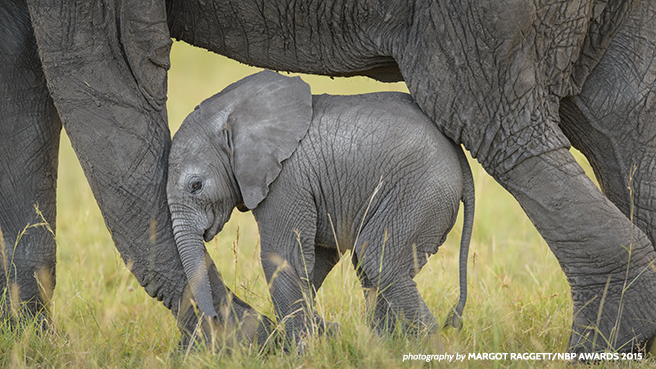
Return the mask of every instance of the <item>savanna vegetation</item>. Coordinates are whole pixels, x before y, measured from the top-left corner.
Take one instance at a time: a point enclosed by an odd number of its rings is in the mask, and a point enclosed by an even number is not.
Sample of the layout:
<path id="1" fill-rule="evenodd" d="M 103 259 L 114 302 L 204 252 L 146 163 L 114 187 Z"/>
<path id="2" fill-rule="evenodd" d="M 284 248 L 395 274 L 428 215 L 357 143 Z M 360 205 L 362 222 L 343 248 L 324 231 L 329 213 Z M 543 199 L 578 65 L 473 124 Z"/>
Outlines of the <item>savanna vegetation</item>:
<path id="1" fill-rule="evenodd" d="M 290 355 L 277 351 L 261 354 L 254 347 L 245 347 L 226 353 L 213 354 L 207 350 L 180 350 L 177 345 L 180 335 L 171 312 L 149 296 L 138 284 L 114 247 L 89 187 L 66 137 L 62 135 L 58 189 L 57 243 L 58 247 L 57 286 L 52 299 L 50 329 L 41 333 L 36 325 L 27 325 L 22 332 L 0 329 L 0 366 L 13 368 L 28 367 L 175 367 L 273 367 L 418 367 L 442 365 L 437 360 L 403 360 L 404 355 L 503 353 L 565 353 L 571 325 L 572 306 L 567 282 L 555 258 L 514 199 L 490 178 L 475 161 L 471 160 L 477 191 L 476 215 L 469 261 L 469 297 L 464 314 L 464 328 L 459 332 L 452 329 L 441 331 L 442 351 L 433 340 L 398 337 L 379 337 L 366 325 L 363 295 L 347 254 L 330 275 L 318 294 L 317 309 L 326 319 L 341 323 L 340 333 L 330 338 L 311 339 L 303 356 Z M 177 42 L 173 47 L 169 86 L 168 112 L 172 134 L 199 102 L 241 78 L 258 70 Z M 274 317 L 259 259 L 257 228 L 251 214 L 235 212 L 222 233 L 206 245 L 227 284 L 236 294 L 265 314 Z M 458 299 L 458 251 L 462 221 L 460 217 L 447 241 L 415 279 L 426 302 L 441 322 Z M 303 76 L 315 93 L 349 94 L 387 90 L 405 91 L 404 84 L 382 84 L 363 78 L 343 79 Z M 567 361 L 522 360 L 480 361 L 466 358 L 458 367 L 566 367 Z M 654 361 L 649 359 L 631 365 L 648 367 Z M 620 364 L 606 362 L 610 367 Z"/>

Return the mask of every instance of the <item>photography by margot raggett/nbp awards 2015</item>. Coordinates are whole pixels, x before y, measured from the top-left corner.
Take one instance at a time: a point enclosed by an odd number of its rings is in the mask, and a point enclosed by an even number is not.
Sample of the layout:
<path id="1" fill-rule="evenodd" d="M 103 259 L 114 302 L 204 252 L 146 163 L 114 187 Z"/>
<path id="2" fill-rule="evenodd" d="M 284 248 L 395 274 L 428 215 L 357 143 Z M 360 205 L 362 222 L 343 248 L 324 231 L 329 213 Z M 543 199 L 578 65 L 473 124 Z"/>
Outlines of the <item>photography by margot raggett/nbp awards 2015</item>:
<path id="1" fill-rule="evenodd" d="M 524 353 L 455 353 L 433 354 L 417 354 L 409 353 L 403 355 L 402 362 L 416 361 L 435 362 L 458 363 L 469 361 L 526 361 L 537 362 L 560 361 L 599 362 L 611 361 L 616 362 L 641 361 L 645 358 L 643 353 L 570 353 L 549 353 L 528 352 Z"/>

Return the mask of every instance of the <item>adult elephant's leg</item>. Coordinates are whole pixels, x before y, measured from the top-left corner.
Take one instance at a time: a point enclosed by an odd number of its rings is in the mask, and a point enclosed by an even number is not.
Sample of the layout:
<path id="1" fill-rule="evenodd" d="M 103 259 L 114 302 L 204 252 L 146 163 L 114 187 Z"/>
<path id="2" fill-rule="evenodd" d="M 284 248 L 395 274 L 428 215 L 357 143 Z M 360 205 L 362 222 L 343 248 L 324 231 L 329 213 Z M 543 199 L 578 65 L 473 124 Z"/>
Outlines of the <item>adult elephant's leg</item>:
<path id="1" fill-rule="evenodd" d="M 505 175 L 499 177 L 498 181 L 514 195 L 556 256 L 570 284 L 574 308 L 573 329 L 569 344 L 570 349 L 575 351 L 596 350 L 611 348 L 623 351 L 634 350 L 656 335 L 656 274 L 652 264 L 656 256 L 646 235 L 634 226 L 594 185 L 566 149 L 558 149 L 523 161 Z"/>
<path id="2" fill-rule="evenodd" d="M 569 344 L 570 351 L 598 351 L 607 349 L 634 350 L 656 335 L 656 271 L 652 264 L 656 256 L 649 240 L 644 233 L 632 225 L 627 217 L 597 189 L 565 147 L 548 143 L 548 137 L 560 134 L 553 129 L 555 118 L 545 118 L 543 122 L 526 128 L 490 146 L 494 160 L 488 161 L 480 156 L 486 170 L 517 199 L 558 260 L 569 281 L 574 306 L 573 329 Z M 544 144 L 548 144 L 542 153 L 530 153 L 532 145 Z M 525 106 L 535 116 L 540 116 L 540 105 Z M 513 113 L 502 118 L 519 121 L 525 118 Z M 527 155 L 520 162 L 513 157 Z M 413 93 L 421 96 L 421 90 Z M 482 129 L 484 135 L 490 134 Z"/>
<path id="3" fill-rule="evenodd" d="M 55 104 L 118 250 L 136 278 L 150 295 L 162 301 L 176 316 L 184 333 L 194 331 L 196 318 L 189 300 L 190 294 L 185 294 L 187 282 L 174 241 L 166 197 L 166 172 L 170 141 L 166 112 L 166 75 L 169 63 L 170 43 L 163 3 L 108 2 L 32 1 L 30 5 L 30 13 L 46 77 Z M 261 325 L 256 311 L 232 295 L 222 282 L 216 268 L 209 268 L 216 310 L 222 312 L 226 327 L 242 326 L 243 339 L 252 340 L 259 337 L 263 343 L 270 320 Z"/>
<path id="4" fill-rule="evenodd" d="M 644 0 L 638 9 L 619 31 L 601 60 L 586 81 L 579 96 L 565 98 L 560 105 L 561 126 L 573 145 L 584 153 L 590 162 L 605 195 L 651 239 L 652 245 L 656 245 L 656 106 L 654 100 L 656 91 L 656 24 L 652 21 L 656 15 L 656 4 Z"/>
<path id="5" fill-rule="evenodd" d="M 558 260 L 569 281 L 574 306 L 573 329 L 569 344 L 571 351 L 598 351 L 607 349 L 634 350 L 656 335 L 656 273 L 652 263 L 656 256 L 649 240 L 644 233 L 632 225 L 627 217 L 597 189 L 565 147 L 555 146 L 539 154 L 531 155 L 500 173 L 498 161 L 484 162 L 485 169 L 517 199 Z M 520 143 L 530 144 L 536 143 L 511 136 L 499 147 L 491 146 L 499 158 L 510 159 L 503 155 L 526 154 L 527 147 Z M 533 140 L 539 141 L 541 136 L 558 134 L 539 127 L 527 127 Z M 515 115 L 508 115 L 507 119 L 523 119 Z"/>
<path id="6" fill-rule="evenodd" d="M 31 315 L 48 316 L 46 307 L 55 285 L 56 246 L 54 236 L 56 213 L 56 190 L 58 151 L 61 125 L 50 97 L 39 59 L 26 4 L 14 1 L 0 3 L 0 58 L 0 300 L 3 304 L 0 308 L 0 320 L 11 312 L 11 298 L 19 297 L 20 301 L 14 301 L 14 308 L 20 306 Z"/>
<path id="7" fill-rule="evenodd" d="M 449 137 L 462 144 L 482 163 L 486 170 L 518 200 L 557 258 L 570 283 L 574 307 L 573 329 L 569 348 L 574 351 L 616 349 L 625 351 L 634 349 L 656 335 L 656 271 L 651 264 L 656 255 L 646 235 L 633 226 L 627 217 L 596 188 L 568 152 L 568 141 L 558 127 L 559 95 L 568 92 L 570 68 L 585 35 L 589 9 L 586 2 L 554 3 L 553 7 L 535 8 L 529 3 L 513 2 L 514 12 L 507 12 L 503 5 L 489 4 L 488 8 L 462 9 L 449 3 L 435 2 L 418 12 L 409 41 L 395 56 L 410 90 L 419 105 Z"/>

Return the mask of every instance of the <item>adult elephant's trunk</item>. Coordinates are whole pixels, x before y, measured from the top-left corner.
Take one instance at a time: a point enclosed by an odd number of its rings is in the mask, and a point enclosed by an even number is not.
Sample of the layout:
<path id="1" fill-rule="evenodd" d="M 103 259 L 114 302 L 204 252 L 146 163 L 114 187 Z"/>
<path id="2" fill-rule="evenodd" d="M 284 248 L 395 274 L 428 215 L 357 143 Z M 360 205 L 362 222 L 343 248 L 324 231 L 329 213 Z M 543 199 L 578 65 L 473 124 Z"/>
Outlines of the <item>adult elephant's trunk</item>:
<path id="1" fill-rule="evenodd" d="M 189 225 L 188 219 L 173 212 L 172 214 L 173 224 L 173 229 L 176 243 L 186 276 L 193 295 L 200 310 L 204 316 L 216 322 L 218 316 L 212 304 L 212 294 L 208 274 L 208 270 L 205 255 L 205 249 L 203 241 L 202 234 Z"/>

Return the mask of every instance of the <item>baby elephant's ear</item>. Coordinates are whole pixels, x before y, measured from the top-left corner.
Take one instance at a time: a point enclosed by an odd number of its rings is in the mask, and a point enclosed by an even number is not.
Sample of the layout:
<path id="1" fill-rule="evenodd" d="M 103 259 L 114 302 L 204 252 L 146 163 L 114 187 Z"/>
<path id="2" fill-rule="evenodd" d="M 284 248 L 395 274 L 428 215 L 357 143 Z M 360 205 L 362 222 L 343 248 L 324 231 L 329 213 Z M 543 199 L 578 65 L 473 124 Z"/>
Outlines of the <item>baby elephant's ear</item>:
<path id="1" fill-rule="evenodd" d="M 266 197 L 269 185 L 276 179 L 282 168 L 282 162 L 291 156 L 308 130 L 312 117 L 312 98 L 309 86 L 298 77 L 291 78 L 266 70 L 241 81 L 230 93 L 236 99 L 225 126 L 232 134 L 234 173 L 241 190 L 245 206 L 252 210 Z"/>

